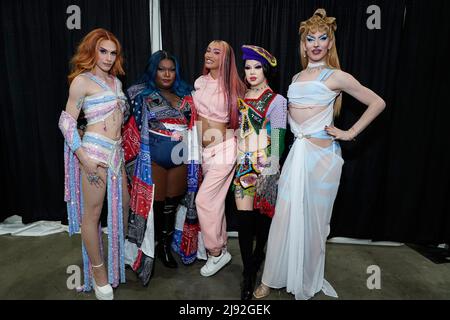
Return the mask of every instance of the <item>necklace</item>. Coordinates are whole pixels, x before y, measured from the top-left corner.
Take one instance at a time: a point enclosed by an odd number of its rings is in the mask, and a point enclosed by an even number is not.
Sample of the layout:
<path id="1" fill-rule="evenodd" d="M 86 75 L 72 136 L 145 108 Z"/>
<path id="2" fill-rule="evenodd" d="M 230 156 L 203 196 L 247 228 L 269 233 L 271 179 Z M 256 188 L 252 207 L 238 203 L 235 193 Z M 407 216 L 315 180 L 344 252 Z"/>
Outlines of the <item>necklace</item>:
<path id="1" fill-rule="evenodd" d="M 306 72 L 311 73 L 317 70 L 321 70 L 327 67 L 326 63 L 322 61 L 322 62 L 315 63 L 309 62 L 307 68 L 305 70 Z"/>
<path id="2" fill-rule="evenodd" d="M 256 92 L 258 92 L 267 88 L 268 88 L 267 82 L 264 86 L 257 88 L 248 88 L 247 91 Z"/>

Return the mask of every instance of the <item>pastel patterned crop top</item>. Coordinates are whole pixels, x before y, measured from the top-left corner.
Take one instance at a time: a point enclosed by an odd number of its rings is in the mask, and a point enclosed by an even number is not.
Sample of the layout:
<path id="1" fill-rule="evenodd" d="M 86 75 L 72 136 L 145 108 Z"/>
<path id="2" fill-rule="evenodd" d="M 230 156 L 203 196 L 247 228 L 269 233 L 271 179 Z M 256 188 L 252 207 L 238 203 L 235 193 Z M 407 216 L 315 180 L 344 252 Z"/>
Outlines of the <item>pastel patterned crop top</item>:
<path id="1" fill-rule="evenodd" d="M 112 115 L 117 108 L 123 113 L 124 113 L 127 107 L 127 100 L 125 95 L 122 90 L 122 86 L 120 80 L 114 76 L 115 92 L 102 80 L 91 73 L 87 72 L 80 75 L 86 76 L 104 89 L 104 91 L 85 97 L 82 105 L 82 109 L 85 115 L 87 121 L 87 125 L 98 123 L 107 119 L 111 115 Z"/>
<path id="2" fill-rule="evenodd" d="M 228 106 L 225 101 L 225 97 L 219 86 L 219 82 L 217 79 L 213 79 L 211 75 L 207 74 L 199 77 L 194 84 L 195 91 L 193 94 L 193 99 L 198 115 L 216 122 L 225 123 L 229 123 L 229 113 Z"/>

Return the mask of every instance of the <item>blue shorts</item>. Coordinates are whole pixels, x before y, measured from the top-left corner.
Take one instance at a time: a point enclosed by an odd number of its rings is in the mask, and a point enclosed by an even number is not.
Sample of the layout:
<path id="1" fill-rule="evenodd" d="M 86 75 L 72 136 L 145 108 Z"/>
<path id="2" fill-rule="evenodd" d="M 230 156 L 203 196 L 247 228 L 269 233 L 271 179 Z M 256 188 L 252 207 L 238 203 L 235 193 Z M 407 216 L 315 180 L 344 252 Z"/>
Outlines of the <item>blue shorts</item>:
<path id="1" fill-rule="evenodd" d="M 149 132 L 149 139 L 151 158 L 152 162 L 153 162 L 167 170 L 174 168 L 188 162 L 187 161 L 187 145 L 182 141 L 172 141 L 170 137 L 164 136 Z"/>

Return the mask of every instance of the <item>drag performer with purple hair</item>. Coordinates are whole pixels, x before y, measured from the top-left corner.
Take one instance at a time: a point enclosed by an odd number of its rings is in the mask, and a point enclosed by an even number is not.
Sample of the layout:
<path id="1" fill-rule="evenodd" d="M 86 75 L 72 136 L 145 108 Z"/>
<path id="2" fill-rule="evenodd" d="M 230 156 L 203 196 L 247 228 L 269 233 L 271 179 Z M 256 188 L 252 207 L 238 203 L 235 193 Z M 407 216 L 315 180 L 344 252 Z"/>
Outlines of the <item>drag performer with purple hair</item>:
<path id="1" fill-rule="evenodd" d="M 243 45 L 242 49 L 245 66 L 245 77 L 244 81 L 248 87 L 244 99 L 240 101 L 239 109 L 240 113 L 240 127 L 238 135 L 238 153 L 236 171 L 233 184 L 237 209 L 237 215 L 240 249 L 244 268 L 243 273 L 244 280 L 242 286 L 241 299 L 246 300 L 251 299 L 255 282 L 256 275 L 264 258 L 264 251 L 275 206 L 279 173 L 279 160 L 284 148 L 287 112 L 287 103 L 286 99 L 272 90 L 269 85 L 274 69 L 277 64 L 276 58 L 266 50 L 260 47 L 252 45 Z M 256 244 L 254 248 L 253 241 L 256 236 Z"/>

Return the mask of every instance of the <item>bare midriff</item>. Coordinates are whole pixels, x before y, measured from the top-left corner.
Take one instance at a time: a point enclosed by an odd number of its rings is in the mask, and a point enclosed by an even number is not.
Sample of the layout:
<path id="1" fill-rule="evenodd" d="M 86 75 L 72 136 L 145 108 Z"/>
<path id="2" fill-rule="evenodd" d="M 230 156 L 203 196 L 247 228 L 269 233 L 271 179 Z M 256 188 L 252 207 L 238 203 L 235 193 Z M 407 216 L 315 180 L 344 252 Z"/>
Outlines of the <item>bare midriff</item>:
<path id="1" fill-rule="evenodd" d="M 290 102 L 288 110 L 291 117 L 296 123 L 301 124 L 315 116 L 326 109 L 328 106 L 313 106 L 307 107 L 309 106 L 297 105 Z M 310 137 L 308 140 L 318 146 L 325 148 L 330 146 L 332 142 L 331 138 L 329 139 L 320 139 Z"/>
<path id="2" fill-rule="evenodd" d="M 228 124 L 208 119 L 199 115 L 198 117 L 198 121 L 201 121 L 201 131 L 202 143 L 203 147 L 211 147 L 219 144 L 223 142 L 228 138 L 231 138 L 226 136 L 227 128 Z"/>
<path id="3" fill-rule="evenodd" d="M 104 136 L 110 139 L 115 141 L 120 140 L 121 136 L 121 132 L 123 119 L 123 115 L 121 110 L 117 107 L 112 114 L 103 121 L 93 124 L 87 126 L 86 132 L 96 133 Z"/>

